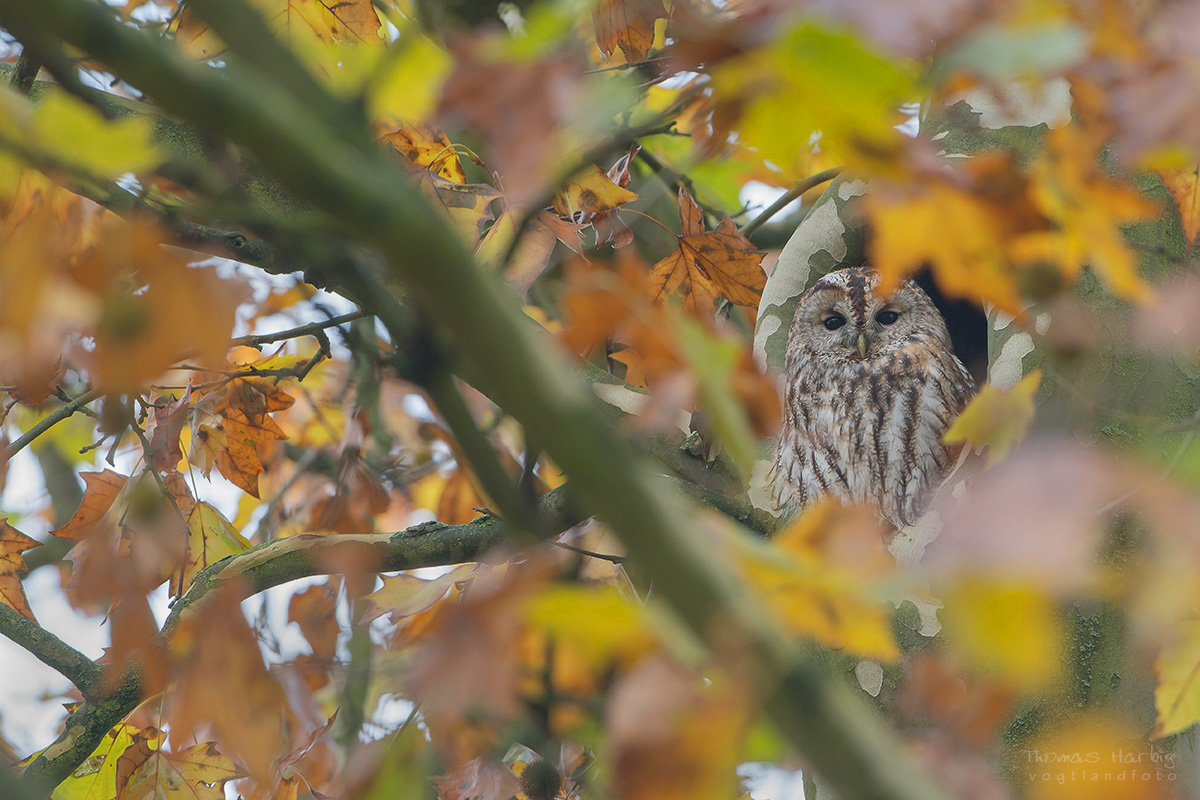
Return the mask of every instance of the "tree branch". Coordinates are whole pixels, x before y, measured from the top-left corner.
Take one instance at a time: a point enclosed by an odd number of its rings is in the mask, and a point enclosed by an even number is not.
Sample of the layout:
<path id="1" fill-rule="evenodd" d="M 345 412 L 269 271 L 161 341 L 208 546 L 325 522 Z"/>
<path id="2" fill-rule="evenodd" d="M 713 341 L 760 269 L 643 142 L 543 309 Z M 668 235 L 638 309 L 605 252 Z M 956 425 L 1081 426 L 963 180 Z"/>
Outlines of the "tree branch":
<path id="1" fill-rule="evenodd" d="M 777 213 L 789 204 L 811 189 L 836 177 L 844 170 L 841 166 L 822 171 L 798 182 L 752 220 L 743 225 L 740 232 L 748 238 L 762 225 Z"/>
<path id="2" fill-rule="evenodd" d="M 0 633 L 22 647 L 44 663 L 71 681 L 86 699 L 95 699 L 95 691 L 104 672 L 103 668 L 36 623 L 5 604 L 0 603 Z"/>
<path id="3" fill-rule="evenodd" d="M 0 453 L 0 463 L 6 462 L 14 455 L 59 422 L 68 418 L 85 406 L 105 393 L 100 389 L 93 389 L 82 394 L 53 412 L 32 427 Z"/>

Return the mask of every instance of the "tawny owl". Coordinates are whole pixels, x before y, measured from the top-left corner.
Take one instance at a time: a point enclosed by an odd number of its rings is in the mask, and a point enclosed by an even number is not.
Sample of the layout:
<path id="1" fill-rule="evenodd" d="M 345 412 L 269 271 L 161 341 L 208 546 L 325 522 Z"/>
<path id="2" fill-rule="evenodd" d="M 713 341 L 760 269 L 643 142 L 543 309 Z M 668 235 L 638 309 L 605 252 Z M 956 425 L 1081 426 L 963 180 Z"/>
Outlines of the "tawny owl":
<path id="1" fill-rule="evenodd" d="M 785 361 L 784 422 L 772 469 L 776 497 L 782 507 L 795 509 L 825 495 L 875 507 L 882 518 L 899 528 L 916 520 L 951 466 L 958 449 L 943 444 L 942 436 L 973 394 L 973 379 L 953 352 L 945 321 L 928 296 L 914 282 L 905 282 L 888 298 L 874 295 L 879 276 L 867 268 L 850 268 L 832 272 L 818 280 L 801 296 L 789 334 Z"/>

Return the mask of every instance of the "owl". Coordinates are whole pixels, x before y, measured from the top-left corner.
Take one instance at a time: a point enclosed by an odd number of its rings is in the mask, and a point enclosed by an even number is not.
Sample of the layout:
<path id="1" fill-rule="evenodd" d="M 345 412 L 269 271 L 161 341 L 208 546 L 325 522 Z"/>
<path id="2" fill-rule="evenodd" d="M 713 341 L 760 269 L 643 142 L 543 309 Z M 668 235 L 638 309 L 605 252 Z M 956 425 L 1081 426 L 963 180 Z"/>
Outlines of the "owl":
<path id="1" fill-rule="evenodd" d="M 959 449 L 943 444 L 943 435 L 973 394 L 973 379 L 953 352 L 945 321 L 931 300 L 916 284 L 908 280 L 887 298 L 874 294 L 879 275 L 867 268 L 847 268 L 824 275 L 801 296 L 789 334 L 785 355 L 784 420 L 772 468 L 773 487 L 780 508 L 797 509 L 825 495 L 874 507 L 880 517 L 898 528 L 915 522 L 952 465 Z"/>

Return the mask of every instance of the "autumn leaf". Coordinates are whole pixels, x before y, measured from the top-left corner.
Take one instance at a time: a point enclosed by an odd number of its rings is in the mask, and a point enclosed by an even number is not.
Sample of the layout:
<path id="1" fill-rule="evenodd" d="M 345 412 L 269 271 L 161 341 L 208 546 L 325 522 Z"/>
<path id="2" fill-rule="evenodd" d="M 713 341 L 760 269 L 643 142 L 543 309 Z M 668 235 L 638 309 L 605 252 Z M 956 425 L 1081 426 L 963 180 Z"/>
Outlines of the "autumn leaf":
<path id="1" fill-rule="evenodd" d="M 608 701 L 606 725 L 617 795 L 630 800 L 660 800 L 664 798 L 724 797 L 736 795 L 737 779 L 735 772 L 749 714 L 748 703 L 741 687 L 728 680 L 702 681 L 699 676 L 664 657 L 647 659 L 621 678 Z"/>
<path id="2" fill-rule="evenodd" d="M 939 594 L 944 606 L 942 613 L 948 645 L 975 668 L 1008 681 L 1022 691 L 1034 691 L 1047 687 L 1061 677 L 1065 633 L 1055 599 L 1042 587 L 1027 580 L 998 578 L 980 579 L 965 578 Z"/>
<path id="3" fill-rule="evenodd" d="M 1177 623 L 1169 641 L 1162 647 L 1154 664 L 1154 672 L 1156 677 L 1155 704 L 1157 713 L 1154 734 L 1156 738 L 1173 734 L 1187 729 L 1200 720 L 1200 684 L 1196 681 L 1200 673 L 1200 621 L 1185 620 Z"/>
<path id="4" fill-rule="evenodd" d="M 265 471 L 258 452 L 258 444 L 286 439 L 286 435 L 268 413 L 291 406 L 292 398 L 279 390 L 269 388 L 268 382 L 258 383 L 248 379 L 227 384 L 224 391 L 213 391 L 206 394 L 194 405 L 191 427 L 191 443 L 188 455 L 189 462 L 199 467 L 206 478 L 215 466 L 224 477 L 254 497 L 259 497 L 257 477 Z"/>
<path id="5" fill-rule="evenodd" d="M 303 35 L 322 40 L 334 39 L 369 45 L 382 45 L 383 41 L 378 35 L 380 20 L 370 0 L 341 0 L 335 3 L 326 3 L 319 0 L 254 0 L 251 4 L 265 19 L 272 32 L 286 40 Z M 226 50 L 226 46 L 202 17 L 185 5 L 174 33 L 176 41 L 184 53 L 193 58 L 204 60 L 219 58 Z"/>
<path id="6" fill-rule="evenodd" d="M 1156 170 L 1174 200 L 1181 219 L 1186 245 L 1185 258 L 1194 249 L 1197 238 L 1200 233 L 1200 167 L 1189 166 L 1182 168 L 1161 168 Z"/>
<path id="7" fill-rule="evenodd" d="M 40 542 L 20 532 L 5 520 L 0 522 L 0 600 L 29 619 L 36 622 L 26 597 L 20 575 L 28 569 L 21 554 L 24 551 L 40 546 Z"/>
<path id="8" fill-rule="evenodd" d="M 651 301 L 660 302 L 671 296 L 682 296 L 685 309 L 692 311 L 709 310 L 722 297 L 737 305 L 756 307 L 765 282 L 765 274 L 760 265 L 763 254 L 741 235 L 727 216 L 714 232 L 704 232 L 701 210 L 685 189 L 680 189 L 678 201 L 682 229 L 676 250 L 651 268 L 647 290 Z"/>
<path id="9" fill-rule="evenodd" d="M 143 172 L 159 164 L 165 157 L 153 139 L 153 122 L 148 118 L 136 115 L 114 120 L 107 119 L 94 107 L 61 91 L 49 93 L 36 110 L 30 144 L 69 164 L 102 178 L 114 179 L 127 172 Z"/>
<path id="10" fill-rule="evenodd" d="M 128 476 L 122 475 L 111 470 L 107 470 L 98 473 L 90 472 L 80 473 L 85 485 L 85 491 L 80 505 L 70 520 L 60 528 L 50 531 L 53 535 L 79 542 L 86 538 L 90 532 L 92 526 L 103 518 L 115 501 L 128 480 Z"/>
<path id="11" fill-rule="evenodd" d="M 177 401 L 152 405 L 145 431 L 149 445 L 152 466 L 160 472 L 171 472 L 175 470 L 183 458 L 180 436 L 187 422 L 187 416 L 191 403 L 191 386 Z"/>
<path id="12" fill-rule="evenodd" d="M 442 213 L 467 246 L 474 249 L 482 235 L 485 224 L 493 219 L 492 202 L 502 195 L 495 188 L 486 184 L 456 184 L 430 172 L 421 172 L 416 177 L 418 190 L 432 205 Z"/>
<path id="13" fill-rule="evenodd" d="M 218 743 L 228 752 L 237 754 L 256 781 L 269 783 L 274 780 L 273 765 L 286 746 L 283 731 L 286 700 L 283 691 L 266 669 L 257 641 L 242 612 L 238 592 L 231 587 L 210 594 L 201 608 L 176 628 L 171 639 L 171 650 L 176 660 L 176 686 L 169 719 L 172 745 L 183 743 L 199 723 L 211 722 Z"/>
<path id="14" fill-rule="evenodd" d="M 188 533 L 188 552 L 181 574 L 172 575 L 170 589 L 172 595 L 178 597 L 189 587 L 198 572 L 221 559 L 247 550 L 251 545 L 215 507 L 206 502 L 196 502 L 185 516 Z"/>
<path id="15" fill-rule="evenodd" d="M 432 172 L 441 178 L 456 184 L 467 184 L 466 176 L 456 151 L 444 131 L 438 128 L 422 124 L 407 124 L 381 137 L 379 141 L 388 144 L 404 157 L 406 162 Z"/>
<path id="16" fill-rule="evenodd" d="M 655 42 L 655 22 L 660 19 L 667 19 L 669 15 L 661 0 L 598 0 L 593 15 L 597 44 L 606 57 L 611 57 L 619 47 L 626 63 L 634 63 L 642 61 Z"/>
<path id="17" fill-rule="evenodd" d="M 161 734 L 153 728 L 141 728 L 121 721 L 108 731 L 85 761 L 56 788 L 54 794 L 70 800 L 105 800 L 116 796 L 118 765 L 126 752 L 144 753 L 151 752 L 160 744 Z M 36 752 L 15 766 L 22 767 L 43 753 Z"/>
<path id="18" fill-rule="evenodd" d="M 245 773 L 231 760 L 217 750 L 215 743 L 209 742 L 194 745 L 177 752 L 158 749 L 146 752 L 145 759 L 126 775 L 118 774 L 117 787 L 119 796 L 124 800 L 158 800 L 178 798 L 184 800 L 222 800 L 225 796 L 224 786 L 226 782 L 243 777 Z M 129 754 L 128 750 L 122 756 L 122 761 Z"/>
<path id="19" fill-rule="evenodd" d="M 429 609 L 442 599 L 454 584 L 469 579 L 478 568 L 478 564 L 460 564 L 434 579 L 424 579 L 403 573 L 393 576 L 381 576 L 382 587 L 366 596 L 367 606 L 362 615 L 362 622 L 368 622 L 389 613 L 394 621 Z"/>
<path id="20" fill-rule="evenodd" d="M 555 194 L 552 204 L 555 211 L 565 218 L 575 219 L 578 214 L 599 214 L 638 199 L 638 195 L 617 185 L 604 170 L 595 165 L 591 165 L 569 179 Z"/>
<path id="21" fill-rule="evenodd" d="M 753 587 L 788 631 L 861 656 L 893 663 L 900 655 L 892 631 L 888 607 L 871 592 L 871 585 L 889 576 L 895 569 L 884 549 L 877 520 L 869 511 L 859 508 L 844 508 L 828 501 L 812 507 L 781 531 L 769 545 L 735 532 L 718 528 L 747 585 Z"/>
<path id="22" fill-rule="evenodd" d="M 961 413 L 943 437 L 947 443 L 967 442 L 976 447 L 988 446 L 988 463 L 993 464 L 1003 459 L 1014 446 L 1024 438 L 1032 424 L 1035 409 L 1034 398 L 1042 376 L 1041 370 L 1033 370 L 1015 386 L 1008 390 L 999 389 L 987 383 Z"/>
<path id="23" fill-rule="evenodd" d="M 514 249 L 513 242 L 517 235 L 516 228 L 518 222 L 512 210 L 507 208 L 489 229 L 476 251 L 476 258 L 484 268 L 496 271 L 503 269 L 504 279 L 524 295 L 548 267 L 557 240 L 564 240 L 568 247 L 580 248 L 579 232 L 586 226 L 566 221 L 548 211 L 540 211 L 529 219 Z"/>
<path id="24" fill-rule="evenodd" d="M 576 648 L 592 668 L 608 669 L 613 663 L 631 664 L 643 655 L 655 649 L 658 639 L 647 626 L 643 610 L 621 594 L 615 587 L 606 585 L 556 584 L 546 586 L 535 594 L 525 608 L 526 620 L 532 629 L 545 633 L 558 645 L 566 644 Z"/>
<path id="25" fill-rule="evenodd" d="M 341 629 L 336 618 L 336 592 L 327 582 L 306 589 L 291 596 L 288 606 L 288 621 L 297 623 L 310 646 L 314 656 L 324 659 L 333 659 Z"/>

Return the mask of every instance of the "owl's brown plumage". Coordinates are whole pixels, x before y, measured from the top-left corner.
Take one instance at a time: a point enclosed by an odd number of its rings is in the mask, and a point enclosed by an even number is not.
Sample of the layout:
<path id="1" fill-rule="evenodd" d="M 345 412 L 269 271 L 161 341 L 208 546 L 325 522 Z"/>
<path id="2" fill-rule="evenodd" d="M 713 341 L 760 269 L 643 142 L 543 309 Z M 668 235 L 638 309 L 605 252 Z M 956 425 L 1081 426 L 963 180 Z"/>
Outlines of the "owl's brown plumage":
<path id="1" fill-rule="evenodd" d="M 851 268 L 832 272 L 818 280 L 801 296 L 788 338 L 785 366 L 784 421 L 773 467 L 774 488 L 781 507 L 801 507 L 825 495 L 875 507 L 882 518 L 900 528 L 915 521 L 946 474 L 957 451 L 944 444 L 941 438 L 973 394 L 973 380 L 954 354 L 944 320 L 928 296 L 912 282 L 906 282 L 886 299 L 872 293 L 879 276 L 868 268 Z"/>

